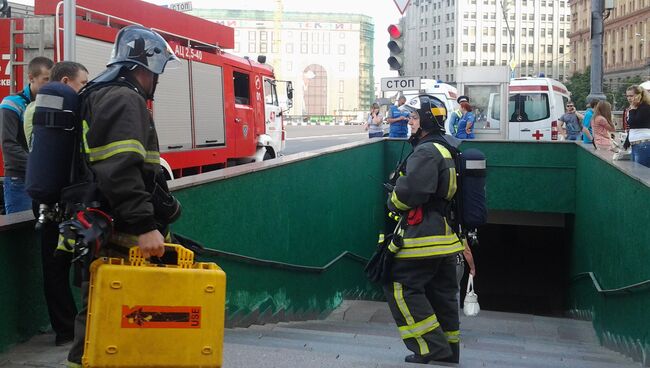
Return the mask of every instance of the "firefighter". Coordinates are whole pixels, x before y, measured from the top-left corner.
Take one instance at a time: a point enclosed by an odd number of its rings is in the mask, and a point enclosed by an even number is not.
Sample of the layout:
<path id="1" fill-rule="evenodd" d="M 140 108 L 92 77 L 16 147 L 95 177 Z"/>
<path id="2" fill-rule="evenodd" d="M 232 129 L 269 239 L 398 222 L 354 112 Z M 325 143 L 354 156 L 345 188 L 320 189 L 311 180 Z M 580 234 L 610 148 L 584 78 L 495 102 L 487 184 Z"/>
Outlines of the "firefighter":
<path id="1" fill-rule="evenodd" d="M 165 40 L 157 33 L 141 26 L 129 26 L 120 30 L 117 35 L 112 54 L 106 70 L 90 82 L 87 96 L 82 94 L 81 116 L 88 128 L 84 143 L 89 161 L 102 197 L 101 208 L 112 215 L 114 222 L 114 231 L 109 241 L 108 252 L 112 249 L 118 254 L 126 248 L 137 245 L 145 257 L 163 256 L 168 224 L 174 221 L 179 209 L 159 198 L 170 196 L 162 173 L 157 135 L 152 116 L 147 107 L 147 101 L 153 98 L 159 75 L 163 73 L 169 61 L 179 61 Z M 82 288 L 84 295 L 84 306 L 76 318 L 74 343 L 68 355 L 69 367 L 80 367 L 84 346 L 88 284 L 84 282 Z M 103 84 L 99 88 L 93 84 Z"/>
<path id="2" fill-rule="evenodd" d="M 459 320 L 457 295 L 458 285 L 456 274 L 456 255 L 462 252 L 465 247 L 449 225 L 445 215 L 449 202 L 457 191 L 455 164 L 450 152 L 441 143 L 444 139 L 447 112 L 444 103 L 431 95 L 420 95 L 405 104 L 405 109 L 410 112 L 409 123 L 413 133 L 410 139 L 414 152 L 407 158 L 405 168 L 397 180 L 395 187 L 388 200 L 388 209 L 404 217 L 396 243 L 389 246 L 396 254 L 391 270 L 390 282 L 383 285 L 388 303 L 404 343 L 414 354 L 406 356 L 405 361 L 411 363 L 425 363 L 436 361 L 459 363 Z"/>

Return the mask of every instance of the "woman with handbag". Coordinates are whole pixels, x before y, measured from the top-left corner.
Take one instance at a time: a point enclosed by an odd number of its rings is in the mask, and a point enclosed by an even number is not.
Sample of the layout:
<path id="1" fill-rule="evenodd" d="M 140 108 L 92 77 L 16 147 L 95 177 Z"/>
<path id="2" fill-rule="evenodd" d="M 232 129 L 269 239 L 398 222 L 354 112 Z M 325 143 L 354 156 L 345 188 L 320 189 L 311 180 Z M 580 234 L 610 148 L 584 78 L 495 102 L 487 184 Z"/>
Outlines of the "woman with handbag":
<path id="1" fill-rule="evenodd" d="M 626 148 L 631 144 L 632 150 L 632 160 L 646 167 L 650 167 L 650 93 L 643 88 L 637 85 L 633 85 L 628 88 L 626 92 L 626 97 L 630 105 L 628 122 L 630 130 L 624 148 Z"/>

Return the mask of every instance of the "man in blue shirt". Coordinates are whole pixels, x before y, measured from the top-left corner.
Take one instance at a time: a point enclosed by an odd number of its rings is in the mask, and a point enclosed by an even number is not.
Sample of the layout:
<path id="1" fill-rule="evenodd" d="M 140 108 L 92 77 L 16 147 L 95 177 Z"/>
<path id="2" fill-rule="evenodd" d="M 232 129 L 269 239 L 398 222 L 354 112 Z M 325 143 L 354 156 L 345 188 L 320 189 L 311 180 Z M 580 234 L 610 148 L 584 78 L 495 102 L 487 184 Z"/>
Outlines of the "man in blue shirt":
<path id="1" fill-rule="evenodd" d="M 583 143 L 588 144 L 592 144 L 593 136 L 593 130 L 591 126 L 591 122 L 593 115 L 593 109 L 597 105 L 598 101 L 597 99 L 592 99 L 589 103 L 583 119 L 583 133 L 582 135 Z"/>
<path id="2" fill-rule="evenodd" d="M 398 98 L 398 102 L 397 106 L 391 104 L 386 120 L 390 125 L 389 133 L 389 137 L 394 138 L 408 138 L 408 130 L 407 126 L 409 113 L 405 111 L 400 111 L 399 108 L 406 103 L 406 99 L 403 95 Z"/>

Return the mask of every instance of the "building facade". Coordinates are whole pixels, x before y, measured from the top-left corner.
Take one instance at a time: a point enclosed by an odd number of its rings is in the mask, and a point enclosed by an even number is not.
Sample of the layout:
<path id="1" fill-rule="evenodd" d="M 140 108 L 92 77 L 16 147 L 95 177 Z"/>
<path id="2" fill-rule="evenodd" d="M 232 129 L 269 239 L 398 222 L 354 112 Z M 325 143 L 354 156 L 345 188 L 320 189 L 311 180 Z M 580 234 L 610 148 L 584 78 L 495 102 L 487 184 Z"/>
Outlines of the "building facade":
<path id="1" fill-rule="evenodd" d="M 650 40 L 650 0 L 616 0 L 614 9 L 606 13 L 603 41 L 603 58 L 604 80 L 607 84 L 614 85 L 631 77 L 639 76 L 650 81 L 650 52 L 648 44 Z M 570 35 L 570 40 L 574 54 L 575 61 L 572 65 L 572 73 L 583 72 L 591 63 L 591 0 L 570 0 L 570 4 L 572 16 L 572 31 Z"/>
<path id="2" fill-rule="evenodd" d="M 373 61 L 374 23 L 370 17 L 363 15 L 337 14 L 331 13 L 324 14 L 297 12 L 245 11 L 238 10 L 193 9 L 192 14 L 200 17 L 227 25 L 235 29 L 235 48 L 229 52 L 256 60 L 258 55 L 266 55 L 268 64 L 273 66 L 277 79 L 292 81 L 295 89 L 291 115 L 329 116 L 350 115 L 358 111 L 367 111 L 374 99 Z"/>
<path id="3" fill-rule="evenodd" d="M 455 83 L 457 66 L 477 66 L 510 65 L 515 76 L 537 76 L 543 73 L 548 77 L 564 81 L 570 71 L 571 57 L 569 51 L 569 31 L 571 17 L 568 2 L 561 0 L 412 0 L 404 17 L 405 41 L 404 70 L 406 75 L 420 76 Z"/>

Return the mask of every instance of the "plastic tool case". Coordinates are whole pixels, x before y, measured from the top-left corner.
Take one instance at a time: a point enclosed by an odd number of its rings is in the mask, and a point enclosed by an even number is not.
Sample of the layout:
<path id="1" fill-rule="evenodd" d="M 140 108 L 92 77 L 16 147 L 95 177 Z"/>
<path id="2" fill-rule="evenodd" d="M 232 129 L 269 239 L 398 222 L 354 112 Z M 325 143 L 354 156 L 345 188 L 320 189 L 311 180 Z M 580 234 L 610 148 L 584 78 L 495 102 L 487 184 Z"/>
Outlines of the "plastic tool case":
<path id="1" fill-rule="evenodd" d="M 99 258 L 91 264 L 91 274 L 85 348 L 82 366 L 91 368 L 112 367 L 128 368 L 133 367 L 221 367 L 223 342 L 226 275 L 215 263 L 194 263 L 193 253 L 179 245 L 166 244 L 166 252 L 176 252 L 177 261 L 175 265 L 152 264 L 143 259 L 137 246 L 131 249 L 128 260 L 117 258 Z"/>

